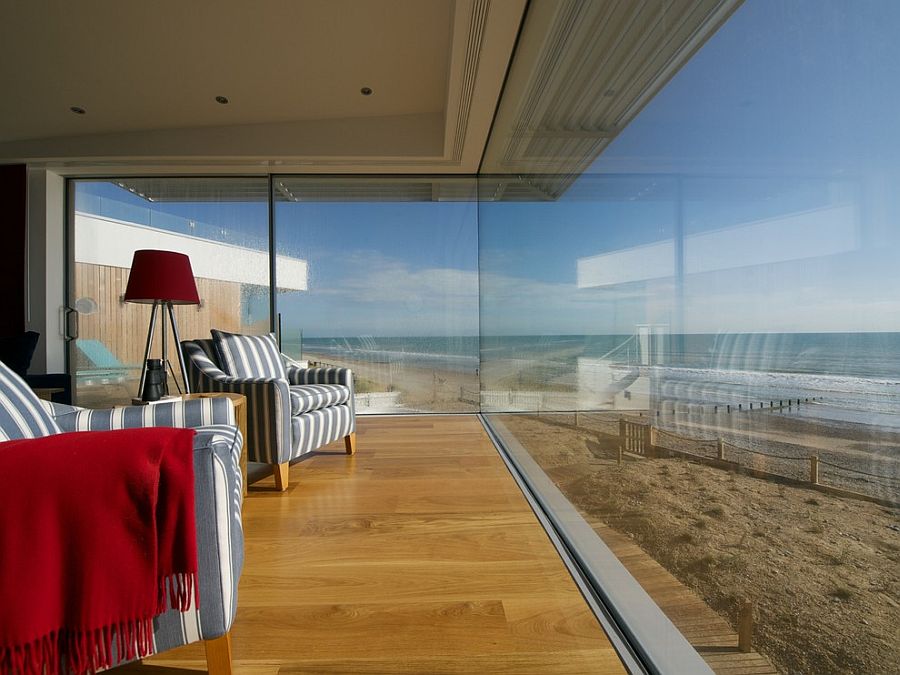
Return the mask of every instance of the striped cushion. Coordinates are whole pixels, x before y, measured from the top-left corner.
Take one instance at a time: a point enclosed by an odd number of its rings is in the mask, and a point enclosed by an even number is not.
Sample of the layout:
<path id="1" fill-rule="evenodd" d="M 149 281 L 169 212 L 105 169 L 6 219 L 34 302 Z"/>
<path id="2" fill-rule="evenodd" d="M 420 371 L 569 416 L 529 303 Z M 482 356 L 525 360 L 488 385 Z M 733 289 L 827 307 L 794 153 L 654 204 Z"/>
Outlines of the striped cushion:
<path id="1" fill-rule="evenodd" d="M 341 385 L 295 385 L 290 387 L 291 411 L 292 416 L 304 413 L 309 411 L 346 403 L 350 395 L 349 387 Z"/>
<path id="2" fill-rule="evenodd" d="M 292 451 L 291 456 L 295 457 L 308 453 L 349 434 L 355 427 L 353 412 L 348 405 L 338 405 L 310 412 L 306 414 L 291 417 L 291 424 L 292 432 L 291 437 Z"/>
<path id="3" fill-rule="evenodd" d="M 40 399 L 17 374 L 0 361 L 0 441 L 42 437 L 62 432 L 60 428 L 42 405 Z"/>
<path id="4" fill-rule="evenodd" d="M 219 353 L 221 366 L 225 372 L 232 376 L 242 378 L 270 378 L 287 379 L 287 374 L 274 335 L 257 336 L 233 334 L 213 329 L 211 332 Z"/>

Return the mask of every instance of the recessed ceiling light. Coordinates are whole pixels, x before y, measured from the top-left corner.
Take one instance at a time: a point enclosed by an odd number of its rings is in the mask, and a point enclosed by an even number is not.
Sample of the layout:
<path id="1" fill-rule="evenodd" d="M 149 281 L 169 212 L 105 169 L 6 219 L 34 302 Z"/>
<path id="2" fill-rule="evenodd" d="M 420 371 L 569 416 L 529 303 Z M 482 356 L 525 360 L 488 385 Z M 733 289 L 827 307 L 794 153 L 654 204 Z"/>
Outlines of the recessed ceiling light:
<path id="1" fill-rule="evenodd" d="M 360 91 L 360 93 L 364 96 L 368 96 L 372 94 L 373 90 L 369 87 L 362 87 Z"/>
<path id="2" fill-rule="evenodd" d="M 215 99 L 217 103 L 222 104 L 228 104 L 229 102 L 228 98 L 224 96 L 216 96 Z"/>
<path id="3" fill-rule="evenodd" d="M 79 115 L 83 115 L 86 114 L 86 110 L 83 108 L 79 106 L 70 106 L 70 111 L 74 113 Z"/>

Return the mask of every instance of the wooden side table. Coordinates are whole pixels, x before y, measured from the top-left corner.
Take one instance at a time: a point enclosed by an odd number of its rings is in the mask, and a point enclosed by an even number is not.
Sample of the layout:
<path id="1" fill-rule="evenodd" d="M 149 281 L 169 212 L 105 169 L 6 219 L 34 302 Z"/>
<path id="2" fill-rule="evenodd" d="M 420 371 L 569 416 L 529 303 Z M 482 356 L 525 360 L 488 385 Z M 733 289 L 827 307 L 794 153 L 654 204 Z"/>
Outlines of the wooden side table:
<path id="1" fill-rule="evenodd" d="M 33 390 L 38 397 L 39 398 L 44 400 L 51 401 L 53 394 L 64 392 L 64 388 L 54 387 L 50 388 L 34 388 Z"/>
<path id="2" fill-rule="evenodd" d="M 225 392 L 203 392 L 199 393 L 185 394 L 179 397 L 184 400 L 211 398 L 227 398 L 231 399 L 234 405 L 236 420 L 237 425 L 243 437 L 243 444 L 240 459 L 240 466 L 243 477 L 243 495 L 247 496 L 248 492 L 247 459 L 246 445 L 248 441 L 247 434 L 247 412 L 246 397 L 240 394 Z"/>

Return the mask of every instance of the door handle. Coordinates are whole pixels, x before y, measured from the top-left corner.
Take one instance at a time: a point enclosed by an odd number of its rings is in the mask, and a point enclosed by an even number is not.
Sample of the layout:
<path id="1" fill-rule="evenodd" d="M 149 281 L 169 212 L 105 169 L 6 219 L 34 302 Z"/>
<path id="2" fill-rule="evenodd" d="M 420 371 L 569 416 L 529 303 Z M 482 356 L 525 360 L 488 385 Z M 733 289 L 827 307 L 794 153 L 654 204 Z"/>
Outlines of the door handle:
<path id="1" fill-rule="evenodd" d="M 64 332 L 63 336 L 65 340 L 74 340 L 79 338 L 79 313 L 76 309 L 69 307 L 64 307 L 63 310 L 64 317 L 63 321 L 64 325 Z M 70 331 L 70 327 L 74 327 L 74 331 Z M 72 320 L 74 317 L 74 323 Z"/>

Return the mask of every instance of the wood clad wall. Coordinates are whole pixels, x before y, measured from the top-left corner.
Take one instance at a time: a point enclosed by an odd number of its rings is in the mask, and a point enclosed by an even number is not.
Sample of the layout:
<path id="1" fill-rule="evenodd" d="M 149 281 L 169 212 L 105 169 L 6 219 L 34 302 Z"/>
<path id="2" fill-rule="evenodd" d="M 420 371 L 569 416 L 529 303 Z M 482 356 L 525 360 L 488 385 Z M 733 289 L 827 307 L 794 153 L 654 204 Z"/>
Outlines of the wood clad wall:
<path id="1" fill-rule="evenodd" d="M 141 366 L 152 306 L 122 302 L 120 298 L 124 295 L 129 273 L 128 269 L 82 263 L 75 263 L 76 299 L 91 298 L 97 303 L 97 311 L 89 314 L 79 313 L 79 337 L 83 339 L 95 339 L 105 344 L 123 365 Z M 175 312 L 181 339 L 209 338 L 211 328 L 237 332 L 259 332 L 267 330 L 269 326 L 245 325 L 242 320 L 241 283 L 196 278 L 197 286 L 203 306 L 175 306 Z M 169 340 L 170 359 L 177 369 L 177 357 L 174 351 L 175 344 L 170 331 Z M 158 324 L 153 356 L 159 356 L 161 328 Z M 91 368 L 91 364 L 78 360 L 77 368 Z"/>

